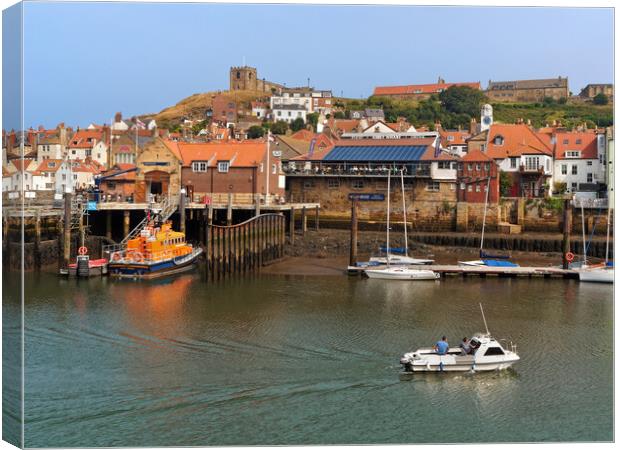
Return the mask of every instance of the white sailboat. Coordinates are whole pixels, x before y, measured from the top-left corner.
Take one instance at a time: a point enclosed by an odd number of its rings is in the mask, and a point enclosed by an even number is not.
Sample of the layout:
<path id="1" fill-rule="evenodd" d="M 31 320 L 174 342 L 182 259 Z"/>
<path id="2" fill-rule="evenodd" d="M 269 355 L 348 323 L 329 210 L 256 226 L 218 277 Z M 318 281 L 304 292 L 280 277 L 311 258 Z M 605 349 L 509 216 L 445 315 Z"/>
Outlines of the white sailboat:
<path id="1" fill-rule="evenodd" d="M 388 228 L 388 241 L 386 249 L 386 256 L 378 256 L 369 258 L 368 266 L 387 265 L 388 262 L 393 265 L 429 265 L 434 263 L 434 260 L 428 259 L 413 258 L 408 255 L 408 240 L 407 227 L 406 204 L 404 185 L 404 175 L 402 170 L 400 171 L 401 179 L 401 185 L 403 209 L 404 237 L 405 243 L 404 248 L 394 249 L 389 247 L 389 225 Z M 391 186 L 388 181 L 388 199 Z M 402 254 L 395 254 L 394 251 L 402 252 Z"/>
<path id="2" fill-rule="evenodd" d="M 390 256 L 390 185 L 391 181 L 390 174 L 388 171 L 388 184 L 387 207 L 386 258 L 386 268 L 370 268 L 363 271 L 370 278 L 378 279 L 401 280 L 437 280 L 441 275 L 431 270 L 423 269 L 414 269 L 413 267 L 398 265 L 392 265 L 390 261 L 394 260 Z"/>
<path id="3" fill-rule="evenodd" d="M 577 269 L 580 281 L 585 282 L 614 283 L 614 269 L 612 264 L 611 267 L 608 258 L 609 252 L 609 237 L 610 227 L 611 205 L 608 204 L 607 226 L 606 241 L 606 247 L 605 262 L 600 264 L 591 265 L 587 263 L 587 250 L 585 236 L 585 222 L 584 217 L 583 204 L 581 204 L 582 226 L 583 250 L 583 263 L 579 269 Z"/>
<path id="4" fill-rule="evenodd" d="M 479 254 L 481 259 L 469 261 L 460 261 L 457 263 L 461 266 L 482 266 L 505 267 L 518 267 L 518 265 L 506 260 L 509 258 L 495 255 L 486 255 L 483 250 L 485 228 L 489 193 L 490 189 L 490 175 L 487 181 L 483 219 Z"/>

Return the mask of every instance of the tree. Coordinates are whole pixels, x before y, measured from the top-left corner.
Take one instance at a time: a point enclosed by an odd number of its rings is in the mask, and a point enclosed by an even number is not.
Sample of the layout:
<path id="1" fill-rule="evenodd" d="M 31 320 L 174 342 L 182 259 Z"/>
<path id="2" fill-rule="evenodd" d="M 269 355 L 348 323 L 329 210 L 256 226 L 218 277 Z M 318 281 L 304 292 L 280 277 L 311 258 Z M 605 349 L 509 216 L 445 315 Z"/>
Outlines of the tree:
<path id="1" fill-rule="evenodd" d="M 248 129 L 248 138 L 251 139 L 256 139 L 264 136 L 265 132 L 265 130 L 262 126 L 256 125 L 252 126 Z"/>
<path id="2" fill-rule="evenodd" d="M 274 134 L 281 135 L 285 134 L 289 127 L 288 126 L 287 122 L 283 121 L 279 121 L 274 123 L 271 125 L 271 132 Z"/>
<path id="3" fill-rule="evenodd" d="M 604 94 L 602 93 L 598 93 L 593 99 L 593 103 L 596 105 L 607 105 L 609 100 L 608 101 L 608 97 Z"/>
<path id="4" fill-rule="evenodd" d="M 300 117 L 298 117 L 291 122 L 290 126 L 291 130 L 295 132 L 300 130 L 304 128 L 305 127 L 305 123 L 303 119 Z"/>
<path id="5" fill-rule="evenodd" d="M 504 197 L 508 196 L 510 189 L 512 186 L 512 180 L 511 176 L 507 172 L 501 171 L 500 172 L 500 193 L 502 197 Z"/>
<path id="6" fill-rule="evenodd" d="M 334 114 L 334 118 L 337 119 L 345 119 L 345 113 L 342 111 L 336 111 Z"/>
<path id="7" fill-rule="evenodd" d="M 319 118 L 319 113 L 309 113 L 311 114 L 307 114 L 306 119 L 307 124 L 312 125 L 313 130 L 316 131 Z"/>
<path id="8" fill-rule="evenodd" d="M 479 114 L 481 105 L 484 100 L 484 94 L 479 90 L 466 86 L 451 86 L 451 87 L 440 93 L 439 98 L 441 101 L 441 105 L 444 110 L 450 113 L 457 114 L 466 114 L 472 117 L 477 117 Z"/>

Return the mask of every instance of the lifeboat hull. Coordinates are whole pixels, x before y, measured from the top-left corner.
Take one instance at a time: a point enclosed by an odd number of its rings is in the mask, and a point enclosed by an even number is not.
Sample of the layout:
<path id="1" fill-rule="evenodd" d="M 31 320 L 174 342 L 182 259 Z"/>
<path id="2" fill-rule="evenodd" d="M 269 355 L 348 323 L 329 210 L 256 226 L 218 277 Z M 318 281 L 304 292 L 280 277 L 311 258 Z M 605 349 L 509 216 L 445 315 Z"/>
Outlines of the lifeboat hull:
<path id="1" fill-rule="evenodd" d="M 110 262 L 108 266 L 109 275 L 122 278 L 129 278 L 150 279 L 162 277 L 184 272 L 191 270 L 195 267 L 198 258 L 202 252 L 202 248 L 196 248 L 189 254 L 182 257 L 172 258 L 154 262 L 145 261 L 140 263 Z"/>

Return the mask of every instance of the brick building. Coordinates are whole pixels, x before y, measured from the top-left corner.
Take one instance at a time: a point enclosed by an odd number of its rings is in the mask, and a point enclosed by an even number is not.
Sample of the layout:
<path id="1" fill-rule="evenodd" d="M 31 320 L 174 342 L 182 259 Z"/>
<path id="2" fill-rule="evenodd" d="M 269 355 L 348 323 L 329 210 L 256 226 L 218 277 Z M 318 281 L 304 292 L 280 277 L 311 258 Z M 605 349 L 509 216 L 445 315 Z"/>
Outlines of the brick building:
<path id="1" fill-rule="evenodd" d="M 137 169 L 135 183 L 135 202 L 143 202 L 147 201 L 149 194 L 160 196 L 176 195 L 180 192 L 181 180 L 181 157 L 178 147 L 178 143 L 157 137 L 140 149 L 136 159 L 136 165 Z"/>
<path id="2" fill-rule="evenodd" d="M 237 105 L 235 101 L 226 96 L 222 95 L 215 95 L 212 100 L 212 119 L 213 121 L 225 124 L 228 123 L 233 123 L 237 121 Z"/>
<path id="3" fill-rule="evenodd" d="M 487 185 L 491 187 L 488 195 L 488 204 L 498 203 L 500 194 L 499 187 L 498 167 L 493 159 L 479 150 L 475 150 L 465 155 L 458 164 L 457 179 L 457 197 L 459 202 L 478 203 L 484 203 L 486 200 Z"/>
<path id="4" fill-rule="evenodd" d="M 281 172 L 281 166 L 280 159 L 273 155 L 273 150 L 267 162 L 267 141 L 256 141 L 238 142 L 232 141 L 224 143 L 187 143 L 181 142 L 176 144 L 182 159 L 181 181 L 191 199 L 199 202 L 204 201 L 205 196 L 213 197 L 219 195 L 223 197 L 230 193 L 235 194 L 238 199 L 245 197 L 250 203 L 256 194 L 270 194 L 277 197 L 284 195 L 284 178 Z"/>
<path id="5" fill-rule="evenodd" d="M 557 100 L 564 99 L 568 99 L 570 95 L 568 83 L 568 78 L 559 77 L 552 79 L 520 80 L 512 81 L 494 81 L 489 80 L 489 84 L 485 93 L 491 102 L 542 102 L 546 96 Z"/>
<path id="6" fill-rule="evenodd" d="M 128 164 L 118 163 L 120 164 L 115 164 L 109 169 L 101 174 L 102 179 L 99 185 L 99 189 L 104 196 L 103 199 L 108 199 L 108 195 L 111 200 L 117 200 L 124 201 L 128 199 L 133 199 L 135 189 L 136 171 L 128 171 L 137 167 L 133 164 Z"/>
<path id="7" fill-rule="evenodd" d="M 257 69 L 249 66 L 241 66 L 239 67 L 231 67 L 229 76 L 230 78 L 230 91 L 241 90 L 248 90 L 265 92 L 267 93 L 276 92 L 284 88 L 283 85 L 258 78 Z"/>

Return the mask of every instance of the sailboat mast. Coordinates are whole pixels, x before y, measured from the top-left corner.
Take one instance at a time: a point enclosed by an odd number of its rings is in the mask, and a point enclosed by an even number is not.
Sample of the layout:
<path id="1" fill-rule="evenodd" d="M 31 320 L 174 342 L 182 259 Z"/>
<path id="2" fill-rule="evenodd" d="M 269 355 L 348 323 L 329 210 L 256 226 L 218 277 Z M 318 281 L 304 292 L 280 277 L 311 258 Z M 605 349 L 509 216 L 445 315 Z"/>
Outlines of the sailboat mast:
<path id="1" fill-rule="evenodd" d="M 405 250 L 405 257 L 408 257 L 408 242 L 407 227 L 406 204 L 405 196 L 404 181 L 404 176 L 402 168 L 401 171 L 401 188 L 402 192 L 403 212 L 404 228 Z"/>
<path id="2" fill-rule="evenodd" d="M 480 250 L 480 257 L 482 257 L 483 248 L 484 236 L 485 227 L 488 201 L 489 194 L 490 188 L 490 177 L 489 175 L 486 188 L 485 203 L 484 211 L 483 216 L 483 221 L 481 237 Z"/>
<path id="3" fill-rule="evenodd" d="M 389 240 L 390 234 L 390 197 L 391 177 L 390 179 L 391 167 L 388 173 L 388 179 L 387 202 L 387 208 L 386 235 L 386 257 L 387 265 L 390 266 L 390 238 Z"/>
<path id="4" fill-rule="evenodd" d="M 580 202 L 581 209 L 582 229 L 583 250 L 583 262 L 585 266 L 587 262 L 586 253 L 586 248 L 585 227 L 585 223 L 584 214 L 583 201 Z"/>
<path id="5" fill-rule="evenodd" d="M 606 265 L 609 261 L 608 257 L 609 253 L 609 241 L 610 227 L 611 207 L 609 200 L 608 201 L 608 207 L 607 222 L 606 241 L 605 260 Z"/>

